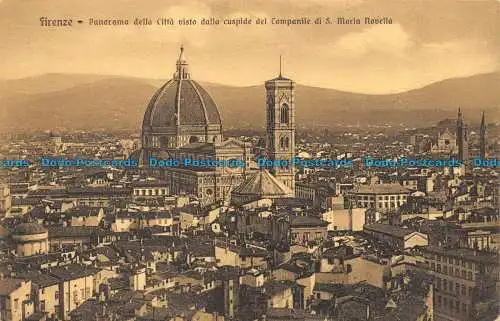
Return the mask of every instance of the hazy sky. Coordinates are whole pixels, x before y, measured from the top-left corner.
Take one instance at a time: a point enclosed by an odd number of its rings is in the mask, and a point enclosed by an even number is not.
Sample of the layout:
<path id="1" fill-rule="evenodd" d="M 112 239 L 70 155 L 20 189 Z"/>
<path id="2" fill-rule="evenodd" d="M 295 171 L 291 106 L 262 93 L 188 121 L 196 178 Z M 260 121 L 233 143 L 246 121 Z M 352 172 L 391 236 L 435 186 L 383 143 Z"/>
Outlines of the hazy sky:
<path id="1" fill-rule="evenodd" d="M 257 85 L 278 73 L 279 54 L 283 54 L 285 74 L 302 84 L 359 92 L 376 93 L 397 92 L 423 86 L 442 79 L 466 76 L 499 70 L 500 64 L 500 0 L 425 1 L 409 0 L 366 1 L 320 0 L 281 1 L 275 0 L 215 0 L 209 1 L 133 0 L 0 0 L 0 78 L 16 78 L 48 73 L 88 73 L 122 75 L 153 78 L 170 78 L 173 73 L 180 43 L 184 44 L 192 76 L 196 80 L 235 85 Z M 41 28 L 39 20 L 41 16 L 80 19 L 98 18 L 173 17 L 268 17 L 309 17 L 391 17 L 393 25 L 366 25 L 256 26 L 231 26 L 119 27 L 93 27 L 86 24 L 70 28 Z"/>

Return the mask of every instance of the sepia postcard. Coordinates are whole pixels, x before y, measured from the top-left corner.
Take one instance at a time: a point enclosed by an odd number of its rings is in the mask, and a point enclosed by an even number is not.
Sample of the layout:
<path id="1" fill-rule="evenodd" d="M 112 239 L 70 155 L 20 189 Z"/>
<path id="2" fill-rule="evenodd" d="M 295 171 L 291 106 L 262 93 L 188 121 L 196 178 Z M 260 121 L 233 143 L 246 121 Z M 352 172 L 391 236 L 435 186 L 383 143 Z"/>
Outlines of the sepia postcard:
<path id="1" fill-rule="evenodd" d="M 0 321 L 500 321 L 500 0 L 97 0 L 0 0 Z"/>

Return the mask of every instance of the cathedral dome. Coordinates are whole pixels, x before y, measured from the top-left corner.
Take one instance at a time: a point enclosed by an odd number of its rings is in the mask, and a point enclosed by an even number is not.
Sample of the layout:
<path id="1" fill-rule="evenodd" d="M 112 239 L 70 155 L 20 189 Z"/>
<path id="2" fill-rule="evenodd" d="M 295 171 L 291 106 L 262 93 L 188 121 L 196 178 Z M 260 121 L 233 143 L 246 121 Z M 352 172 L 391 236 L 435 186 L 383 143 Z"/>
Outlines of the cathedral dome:
<path id="1" fill-rule="evenodd" d="M 198 83 L 190 78 L 188 70 L 188 65 L 184 57 L 184 50 L 181 46 L 181 52 L 176 65 L 176 72 L 173 78 L 163 85 L 153 96 L 147 107 L 144 117 L 142 126 L 143 136 L 149 137 L 154 136 L 174 136 L 183 135 L 187 137 L 187 141 L 181 137 L 176 137 L 176 142 L 168 144 L 170 146 L 156 146 L 159 147 L 178 147 L 193 141 L 202 141 L 211 142 L 216 141 L 215 137 L 222 134 L 222 123 L 220 113 L 217 105 L 208 92 Z"/>
<path id="2" fill-rule="evenodd" d="M 147 108 L 143 123 L 143 127 L 157 128 L 174 126 L 179 125 L 221 125 L 221 117 L 217 106 L 214 101 L 205 89 L 198 83 L 189 79 L 172 79 L 162 86 L 155 94 L 152 98 Z"/>

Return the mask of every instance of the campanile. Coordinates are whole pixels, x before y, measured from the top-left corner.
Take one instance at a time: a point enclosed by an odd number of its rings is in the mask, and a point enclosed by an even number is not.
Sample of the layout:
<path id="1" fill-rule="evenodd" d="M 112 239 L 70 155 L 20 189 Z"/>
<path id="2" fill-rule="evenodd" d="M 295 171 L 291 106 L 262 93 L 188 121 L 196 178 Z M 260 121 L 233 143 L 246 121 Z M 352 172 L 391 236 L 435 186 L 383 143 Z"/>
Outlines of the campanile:
<path id="1" fill-rule="evenodd" d="M 290 162 L 295 155 L 295 82 L 283 76 L 281 72 L 281 62 L 280 64 L 280 73 L 278 77 L 267 81 L 265 83 L 267 101 L 266 106 L 267 123 L 266 142 L 267 153 L 270 160 L 285 160 Z M 286 167 L 273 167 L 270 172 L 294 192 L 295 186 L 295 170 L 293 166 Z"/>

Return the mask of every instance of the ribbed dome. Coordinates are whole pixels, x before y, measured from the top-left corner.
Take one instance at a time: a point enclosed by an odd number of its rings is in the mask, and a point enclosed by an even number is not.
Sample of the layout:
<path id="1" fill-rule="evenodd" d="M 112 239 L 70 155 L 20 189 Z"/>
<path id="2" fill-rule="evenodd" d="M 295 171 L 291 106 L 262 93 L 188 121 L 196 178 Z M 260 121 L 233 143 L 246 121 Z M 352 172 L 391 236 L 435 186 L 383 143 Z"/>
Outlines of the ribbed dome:
<path id="1" fill-rule="evenodd" d="M 16 226 L 12 234 L 17 235 L 30 235 L 46 233 L 48 231 L 43 226 L 37 223 L 33 222 L 29 222 L 27 223 L 22 223 Z"/>
<path id="2" fill-rule="evenodd" d="M 155 132 L 155 127 L 161 132 L 168 128 L 183 126 L 201 126 L 216 125 L 221 126 L 221 117 L 217 105 L 205 89 L 195 81 L 191 80 L 187 61 L 186 61 L 183 47 L 181 47 L 180 54 L 176 64 L 176 72 L 171 80 L 166 83 L 155 93 L 150 102 L 145 113 L 143 123 L 143 130 Z"/>
<path id="3" fill-rule="evenodd" d="M 217 105 L 205 89 L 204 89 L 196 82 L 192 80 L 180 78 L 170 80 L 158 90 L 152 98 L 148 106 L 144 116 L 143 129 L 150 129 L 172 127 L 186 125 L 221 125 L 221 117 Z"/>

